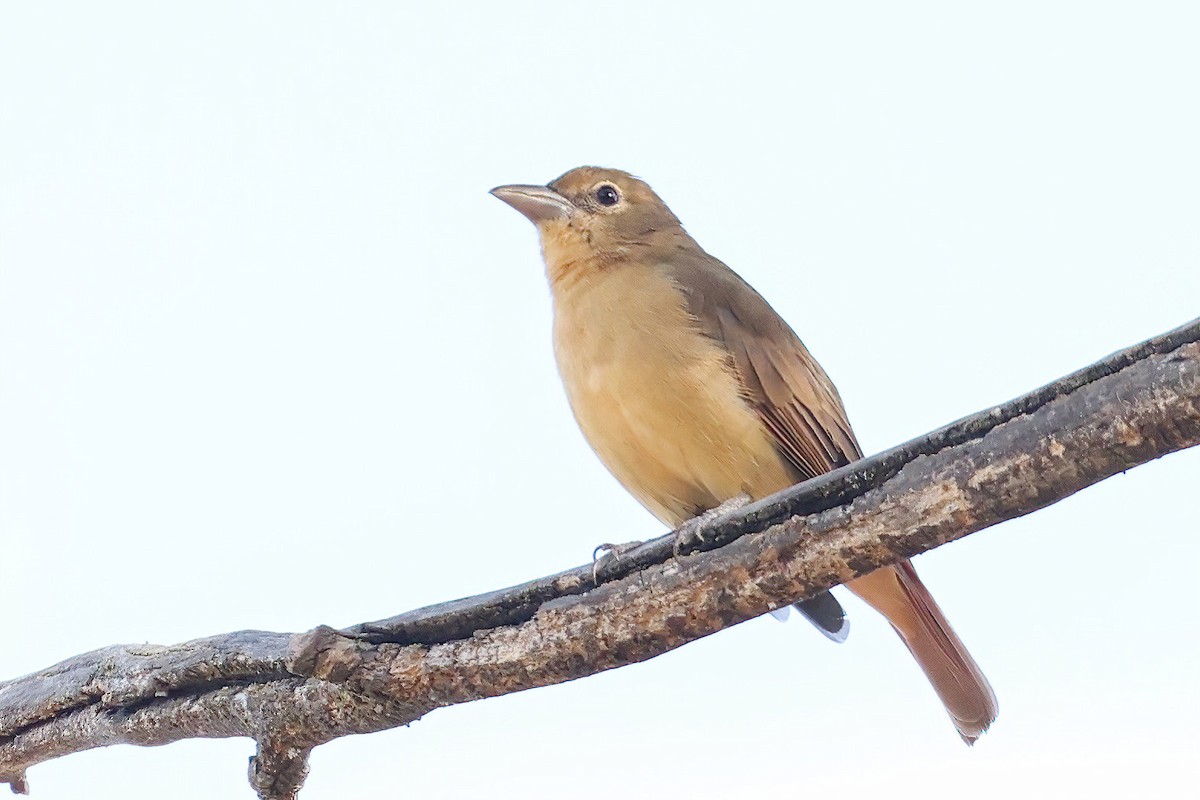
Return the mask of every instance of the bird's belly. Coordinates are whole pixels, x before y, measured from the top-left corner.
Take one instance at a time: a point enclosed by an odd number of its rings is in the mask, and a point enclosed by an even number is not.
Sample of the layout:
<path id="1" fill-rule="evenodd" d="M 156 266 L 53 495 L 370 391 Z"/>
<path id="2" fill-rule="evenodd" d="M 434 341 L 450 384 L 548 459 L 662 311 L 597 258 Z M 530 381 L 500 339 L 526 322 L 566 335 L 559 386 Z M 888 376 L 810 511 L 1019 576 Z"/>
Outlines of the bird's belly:
<path id="1" fill-rule="evenodd" d="M 792 484 L 794 477 L 753 409 L 742 399 L 740 386 L 719 346 L 696 331 L 680 310 L 680 318 L 671 322 L 658 315 L 642 316 L 662 323 L 651 329 L 620 325 L 609 326 L 604 330 L 562 330 L 561 320 L 556 323 L 556 354 L 572 409 L 584 436 L 608 469 L 635 497 L 664 523 L 674 526 L 741 493 L 757 499 Z"/>

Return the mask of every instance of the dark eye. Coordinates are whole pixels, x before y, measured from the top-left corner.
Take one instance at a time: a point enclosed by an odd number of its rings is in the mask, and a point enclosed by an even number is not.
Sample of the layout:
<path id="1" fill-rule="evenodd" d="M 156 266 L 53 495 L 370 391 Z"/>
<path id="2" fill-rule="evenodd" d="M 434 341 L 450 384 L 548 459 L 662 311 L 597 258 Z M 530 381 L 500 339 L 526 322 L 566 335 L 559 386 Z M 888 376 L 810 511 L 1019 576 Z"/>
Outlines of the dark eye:
<path id="1" fill-rule="evenodd" d="M 604 206 L 614 206 L 619 200 L 619 194 L 616 188 L 608 184 L 604 184 L 595 189 L 595 196 L 597 201 Z"/>

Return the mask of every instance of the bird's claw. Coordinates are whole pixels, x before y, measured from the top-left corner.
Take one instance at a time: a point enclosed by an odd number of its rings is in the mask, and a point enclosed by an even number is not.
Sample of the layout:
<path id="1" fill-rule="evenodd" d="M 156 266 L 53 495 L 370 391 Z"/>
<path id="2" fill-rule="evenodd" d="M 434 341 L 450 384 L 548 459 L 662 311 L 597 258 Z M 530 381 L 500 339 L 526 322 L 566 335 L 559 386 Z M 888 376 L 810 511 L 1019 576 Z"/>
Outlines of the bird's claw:
<path id="1" fill-rule="evenodd" d="M 676 530 L 673 545 L 673 554 L 677 557 L 685 551 L 690 551 L 705 543 L 704 531 L 714 520 L 727 515 L 750 503 L 751 499 L 747 494 L 740 494 L 723 502 L 717 506 L 704 512 L 698 516 L 685 522 Z"/>
<path id="2" fill-rule="evenodd" d="M 610 559 L 617 561 L 627 552 L 642 544 L 642 541 L 632 541 L 620 544 L 602 543 L 593 550 L 592 580 L 594 585 L 599 585 L 599 570 L 608 563 Z"/>
<path id="3" fill-rule="evenodd" d="M 685 521 L 676 531 L 673 543 L 673 556 L 678 557 L 686 550 L 690 550 L 704 541 L 702 529 L 706 520 L 704 515 Z"/>

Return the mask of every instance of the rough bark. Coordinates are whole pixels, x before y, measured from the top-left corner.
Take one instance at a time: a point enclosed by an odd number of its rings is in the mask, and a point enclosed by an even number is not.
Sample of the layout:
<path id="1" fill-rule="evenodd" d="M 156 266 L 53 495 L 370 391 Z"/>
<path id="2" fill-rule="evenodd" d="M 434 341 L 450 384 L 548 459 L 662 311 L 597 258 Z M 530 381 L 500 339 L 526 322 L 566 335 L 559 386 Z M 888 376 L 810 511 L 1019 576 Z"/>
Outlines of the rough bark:
<path id="1" fill-rule="evenodd" d="M 336 631 L 324 626 L 299 634 L 242 631 L 171 646 L 126 645 L 104 648 L 0 685 L 0 781 L 24 793 L 26 768 L 68 753 L 119 743 L 157 745 L 192 737 L 252 737 L 259 747 L 250 769 L 250 782 L 261 798 L 294 798 L 305 778 L 310 749 L 337 737 L 408 724 L 435 708 L 569 680 L 649 658 L 873 570 L 1063 499 L 1086 486 L 1165 454 L 1200 443 L 1200 319 L 1003 404 L 714 520 L 684 542 L 663 536 L 622 555 L 518 586 Z"/>

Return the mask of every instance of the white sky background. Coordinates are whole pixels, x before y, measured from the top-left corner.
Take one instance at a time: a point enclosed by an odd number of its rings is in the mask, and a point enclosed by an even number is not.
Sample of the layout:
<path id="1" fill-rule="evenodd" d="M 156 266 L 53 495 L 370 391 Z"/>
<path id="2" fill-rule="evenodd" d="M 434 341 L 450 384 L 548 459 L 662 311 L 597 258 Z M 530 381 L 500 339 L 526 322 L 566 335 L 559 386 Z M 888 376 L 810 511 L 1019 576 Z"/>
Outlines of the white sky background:
<path id="1" fill-rule="evenodd" d="M 795 327 L 838 383 L 865 448 L 873 452 L 1025 391 L 1200 314 L 1200 18 L 1194 4 L 797 3 L 784 5 L 478 4 L 399 10 L 392 4 L 10 3 L 0 11 L 0 541 L 0 679 L 112 642 L 170 643 L 243 628 L 292 631 L 357 622 L 522 581 L 586 561 L 595 543 L 656 536 L 661 527 L 606 474 L 574 427 L 551 360 L 549 303 L 533 226 L 485 192 L 497 183 L 546 181 L 582 162 L 621 167 L 647 178 L 705 247 L 747 277 Z M 802 623 L 750 622 L 649 662 L 565 685 L 438 711 L 410 727 L 320 747 L 303 797 L 785 797 L 836 792 L 840 798 L 955 798 L 1179 796 L 1194 789 L 1200 703 L 1195 587 L 1200 453 L 1193 450 L 1116 477 L 1058 505 L 919 558 L 917 566 L 996 687 L 1002 715 L 977 748 L 965 749 L 900 641 L 854 598 L 852 638 L 837 648 Z M 38 800 L 252 797 L 244 777 L 247 739 L 91 751 L 32 769 L 29 779 Z"/>

